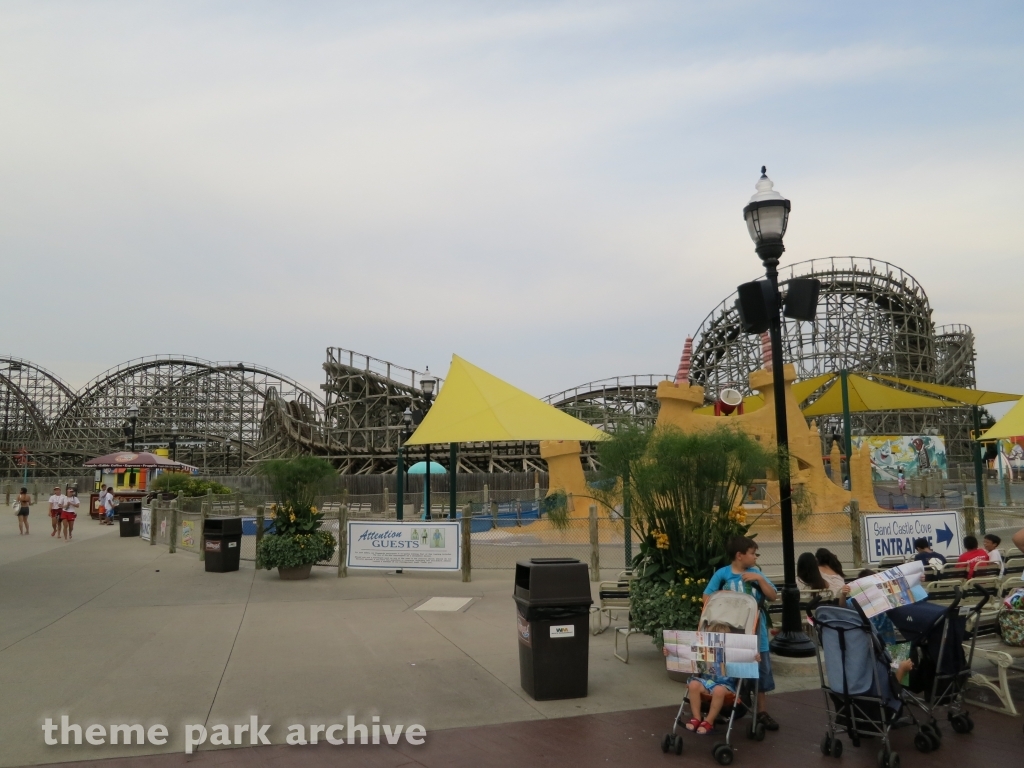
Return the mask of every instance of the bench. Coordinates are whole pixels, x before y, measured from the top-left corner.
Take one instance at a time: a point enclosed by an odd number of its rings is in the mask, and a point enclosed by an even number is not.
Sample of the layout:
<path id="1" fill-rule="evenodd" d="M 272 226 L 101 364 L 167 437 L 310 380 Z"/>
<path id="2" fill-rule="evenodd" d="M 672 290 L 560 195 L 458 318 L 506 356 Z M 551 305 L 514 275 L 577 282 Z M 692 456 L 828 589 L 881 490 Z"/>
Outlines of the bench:
<path id="1" fill-rule="evenodd" d="M 639 631 L 632 627 L 630 611 L 630 582 L 635 578 L 631 572 L 625 571 L 619 574 L 617 581 L 601 581 L 598 586 L 598 606 L 591 608 L 591 630 L 593 635 L 601 634 L 612 625 L 615 614 L 625 611 L 627 618 L 626 626 L 615 626 L 615 657 L 628 664 L 629 651 L 628 647 L 629 637 Z M 624 655 L 619 653 L 619 636 L 624 637 Z M 608 616 L 608 625 L 604 624 L 603 616 Z M 594 623 L 595 616 L 597 620 L 596 627 Z"/>

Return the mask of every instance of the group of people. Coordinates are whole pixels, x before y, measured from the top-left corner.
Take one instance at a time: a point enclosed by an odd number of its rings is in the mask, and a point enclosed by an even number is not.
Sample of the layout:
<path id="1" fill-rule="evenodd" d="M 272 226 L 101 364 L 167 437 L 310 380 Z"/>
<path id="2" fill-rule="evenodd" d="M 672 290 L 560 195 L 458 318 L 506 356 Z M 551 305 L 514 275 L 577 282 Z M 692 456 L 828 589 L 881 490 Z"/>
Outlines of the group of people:
<path id="1" fill-rule="evenodd" d="M 77 489 L 69 485 L 62 494 L 60 486 L 54 486 L 53 493 L 49 498 L 49 512 L 52 529 L 51 536 L 71 540 L 73 533 L 74 523 L 80 503 L 77 494 Z M 30 535 L 29 517 L 31 501 L 31 497 L 26 487 L 22 487 L 15 503 L 20 535 Z"/>
<path id="2" fill-rule="evenodd" d="M 1001 575 L 1003 567 L 1003 559 L 998 547 L 1003 543 L 1000 536 L 988 532 L 983 538 L 980 545 L 978 539 L 972 535 L 965 536 L 963 540 L 963 553 L 957 558 L 957 562 L 969 564 L 968 577 L 973 576 L 975 567 L 980 563 L 994 563 L 999 565 Z M 924 538 L 920 538 L 914 541 L 915 551 L 914 560 L 920 561 L 928 565 L 934 561 L 938 561 L 939 566 L 945 565 L 947 561 L 944 556 L 933 551 L 928 540 Z"/>
<path id="3" fill-rule="evenodd" d="M 63 492 L 57 484 L 48 500 L 51 525 L 51 537 L 62 538 L 66 540 L 72 539 L 75 521 L 81 503 L 75 487 L 69 484 Z M 14 506 L 19 525 L 19 535 L 26 535 L 30 534 L 29 516 L 32 500 L 27 487 L 22 487 L 15 501 Z M 100 504 L 103 510 L 101 524 L 112 525 L 116 506 L 112 487 L 108 487 L 100 493 Z"/>
<path id="4" fill-rule="evenodd" d="M 842 566 L 837 556 L 826 548 L 819 548 L 815 553 L 807 552 L 800 555 L 797 562 L 797 586 L 802 590 L 830 590 L 837 596 L 846 583 L 846 577 Z"/>
<path id="5" fill-rule="evenodd" d="M 727 543 L 726 554 L 731 562 L 714 573 L 704 591 L 704 603 L 714 593 L 720 591 L 742 592 L 754 597 L 763 611 L 765 604 L 778 598 L 776 586 L 757 568 L 758 545 L 752 538 L 737 535 Z M 737 679 L 698 673 L 688 679 L 688 695 L 693 716 L 684 727 L 700 735 L 712 733 L 716 719 L 729 698 L 735 697 L 738 687 Z M 766 710 L 766 694 L 775 689 L 770 656 L 767 624 L 763 612 L 758 621 L 758 721 L 767 731 L 777 731 L 780 725 Z M 730 632 L 734 630 L 727 624 L 711 624 L 704 630 L 712 632 Z M 703 715 L 703 705 L 707 701 L 707 714 Z"/>
<path id="6" fill-rule="evenodd" d="M 51 536 L 68 540 L 73 539 L 73 531 L 78 509 L 80 504 L 76 489 L 72 486 L 68 486 L 62 494 L 59 486 L 54 486 L 53 493 L 49 499 L 50 514 L 52 529 Z"/>

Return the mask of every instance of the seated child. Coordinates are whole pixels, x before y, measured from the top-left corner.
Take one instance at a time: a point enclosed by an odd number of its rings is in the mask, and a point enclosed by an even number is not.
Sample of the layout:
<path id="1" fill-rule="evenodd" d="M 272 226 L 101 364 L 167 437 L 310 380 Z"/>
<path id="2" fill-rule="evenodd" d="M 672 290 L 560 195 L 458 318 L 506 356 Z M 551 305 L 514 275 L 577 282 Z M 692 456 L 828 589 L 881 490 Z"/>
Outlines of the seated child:
<path id="1" fill-rule="evenodd" d="M 988 554 L 989 562 L 998 564 L 1000 567 L 1000 574 L 1002 577 L 1005 566 L 1001 553 L 998 548 L 1001 543 L 1001 539 L 998 535 L 989 533 L 985 535 L 982 541 L 982 547 Z"/>
<path id="2" fill-rule="evenodd" d="M 898 641 L 895 627 L 886 613 L 881 613 L 868 618 L 873 626 L 892 660 L 891 665 L 896 679 L 903 685 L 907 685 L 909 673 L 913 668 L 913 662 L 908 658 L 910 643 Z M 845 599 L 847 604 L 852 608 L 852 602 L 849 598 L 850 587 L 847 583 L 842 589 L 840 594 Z M 875 574 L 875 570 L 865 569 L 858 573 L 858 579 Z"/>
<path id="3" fill-rule="evenodd" d="M 971 534 L 963 538 L 963 546 L 964 552 L 958 557 L 957 563 L 969 563 L 968 578 L 973 577 L 975 568 L 978 562 L 989 562 L 989 552 L 985 549 L 979 546 L 977 538 Z"/>
<path id="4" fill-rule="evenodd" d="M 716 676 L 707 673 L 691 675 L 687 682 L 688 695 L 692 717 L 685 725 L 686 729 L 701 735 L 712 733 L 714 723 L 730 695 L 735 697 L 737 689 L 737 682 L 735 678 Z M 701 631 L 719 633 L 729 633 L 734 630 L 729 624 L 718 622 L 711 622 Z M 706 719 L 701 719 L 704 698 L 710 700 Z M 667 656 L 669 651 L 665 648 L 662 653 Z M 756 659 L 760 661 L 759 654 Z"/>

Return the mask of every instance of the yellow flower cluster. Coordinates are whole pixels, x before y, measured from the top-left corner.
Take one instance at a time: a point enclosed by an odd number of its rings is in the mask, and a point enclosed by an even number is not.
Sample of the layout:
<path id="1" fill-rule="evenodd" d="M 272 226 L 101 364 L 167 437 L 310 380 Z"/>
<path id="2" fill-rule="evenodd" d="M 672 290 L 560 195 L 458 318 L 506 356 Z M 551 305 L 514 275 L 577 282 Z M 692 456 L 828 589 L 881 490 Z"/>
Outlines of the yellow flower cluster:
<path id="1" fill-rule="evenodd" d="M 669 547 L 669 536 L 664 532 L 656 530 L 653 530 L 651 534 L 657 549 L 667 550 Z"/>
<path id="2" fill-rule="evenodd" d="M 745 510 L 741 508 L 738 508 L 729 513 L 729 518 L 731 521 L 740 525 L 745 525 L 747 515 Z"/>

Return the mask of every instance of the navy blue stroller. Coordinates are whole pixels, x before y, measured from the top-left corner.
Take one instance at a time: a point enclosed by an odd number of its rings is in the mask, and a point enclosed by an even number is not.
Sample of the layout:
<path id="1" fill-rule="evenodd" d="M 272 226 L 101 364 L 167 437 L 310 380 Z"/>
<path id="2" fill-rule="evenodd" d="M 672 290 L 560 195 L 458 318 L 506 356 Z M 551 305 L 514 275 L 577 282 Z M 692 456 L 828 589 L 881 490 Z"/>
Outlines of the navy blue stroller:
<path id="1" fill-rule="evenodd" d="M 965 686 L 971 674 L 976 632 L 972 634 L 968 653 L 964 649 L 967 619 L 970 614 L 979 614 L 989 598 L 988 593 L 963 616 L 959 608 L 960 592 L 957 588 L 955 600 L 947 607 L 925 601 L 891 610 L 887 613 L 894 625 L 911 645 L 910 659 L 915 663 L 904 692 L 906 699 L 926 713 L 932 720 L 927 729 L 933 731 L 936 737 L 941 737 L 935 715 L 937 710 L 944 707 L 953 730 L 958 733 L 969 733 L 974 725 L 969 713 L 963 709 Z"/>
<path id="2" fill-rule="evenodd" d="M 900 758 L 890 745 L 890 731 L 899 723 L 911 724 L 918 728 L 915 745 L 920 737 L 929 750 L 938 747 L 938 737 L 930 736 L 930 727 L 924 730 L 904 704 L 899 683 L 892 672 L 890 657 L 883 643 L 861 610 L 834 606 L 823 606 L 815 609 L 813 618 L 819 641 L 816 647 L 819 672 L 829 720 L 827 732 L 821 743 L 822 754 L 840 757 L 843 751 L 843 743 L 838 734 L 847 733 L 854 747 L 859 747 L 863 738 L 880 738 L 883 744 L 877 758 L 880 768 L 900 768 Z"/>

